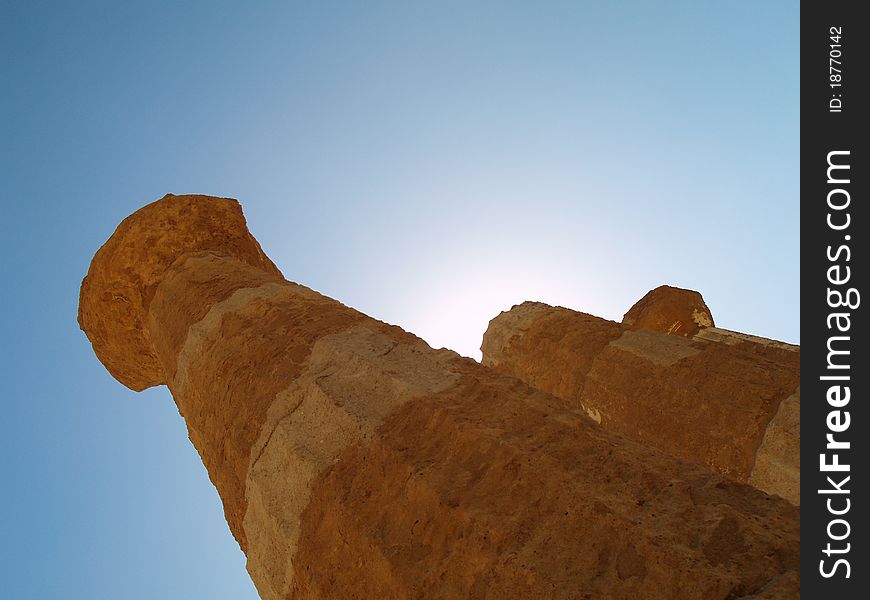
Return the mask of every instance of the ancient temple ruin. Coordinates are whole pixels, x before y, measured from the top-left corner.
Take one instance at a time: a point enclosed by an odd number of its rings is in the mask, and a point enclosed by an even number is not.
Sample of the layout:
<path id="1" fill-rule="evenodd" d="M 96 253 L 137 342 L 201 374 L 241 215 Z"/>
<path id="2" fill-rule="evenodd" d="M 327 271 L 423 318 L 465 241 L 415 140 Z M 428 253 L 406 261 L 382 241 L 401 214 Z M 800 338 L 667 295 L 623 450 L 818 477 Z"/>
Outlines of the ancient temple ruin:
<path id="1" fill-rule="evenodd" d="M 81 287 L 79 321 L 100 360 L 117 380 L 134 390 L 167 384 L 224 505 L 227 523 L 247 557 L 249 573 L 263 599 L 308 598 L 685 598 L 798 597 L 799 509 L 788 502 L 625 434 L 589 418 L 591 400 L 567 401 L 562 388 L 526 376 L 527 382 L 444 350 L 434 350 L 417 337 L 285 279 L 249 233 L 238 201 L 211 197 L 169 195 L 128 216 L 96 254 Z M 620 370 L 622 326 L 598 325 L 588 331 L 597 349 L 580 357 L 598 370 L 593 374 L 566 371 L 566 377 L 599 382 L 595 398 L 606 393 L 607 369 Z M 628 356 L 654 378 L 671 372 L 660 361 L 705 356 L 703 349 L 667 346 L 666 359 L 650 358 L 662 343 L 645 341 L 643 330 L 631 330 Z M 703 387 L 704 372 L 667 383 L 675 389 L 686 382 Z M 776 398 L 790 385 L 785 375 L 774 384 Z M 503 351 L 514 352 L 510 336 L 503 336 Z M 765 419 L 759 419 L 753 440 L 763 433 Z M 599 355 L 609 347 L 615 355 L 605 362 Z M 712 349 L 710 361 L 727 360 Z M 617 388 L 621 398 L 631 390 L 628 385 Z"/>

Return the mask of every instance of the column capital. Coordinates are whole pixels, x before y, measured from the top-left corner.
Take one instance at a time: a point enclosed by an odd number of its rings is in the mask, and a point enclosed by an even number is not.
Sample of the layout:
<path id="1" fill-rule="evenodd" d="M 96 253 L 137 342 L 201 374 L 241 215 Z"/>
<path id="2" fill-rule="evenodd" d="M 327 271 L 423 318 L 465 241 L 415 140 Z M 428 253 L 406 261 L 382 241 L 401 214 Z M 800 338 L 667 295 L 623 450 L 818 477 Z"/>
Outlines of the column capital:
<path id="1" fill-rule="evenodd" d="M 78 318 L 79 325 L 88 337 L 99 360 L 118 381 L 135 391 L 166 383 L 162 367 L 150 339 L 146 324 L 148 307 L 155 290 L 169 267 L 185 255 L 196 252 L 212 252 L 218 255 L 230 256 L 270 273 L 281 276 L 280 271 L 265 254 L 248 229 L 240 204 L 235 199 L 196 195 L 168 195 L 138 210 L 122 221 L 113 234 L 97 252 L 81 285 Z"/>

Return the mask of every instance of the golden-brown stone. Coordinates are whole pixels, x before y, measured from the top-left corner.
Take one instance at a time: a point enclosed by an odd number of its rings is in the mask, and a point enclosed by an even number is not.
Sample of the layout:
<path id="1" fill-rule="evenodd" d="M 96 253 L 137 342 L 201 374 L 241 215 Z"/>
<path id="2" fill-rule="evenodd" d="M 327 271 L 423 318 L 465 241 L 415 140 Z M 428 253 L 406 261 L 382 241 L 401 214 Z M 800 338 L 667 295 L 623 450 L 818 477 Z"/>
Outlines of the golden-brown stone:
<path id="1" fill-rule="evenodd" d="M 167 197 L 130 216 L 99 252 L 83 285 L 80 320 L 101 360 L 123 383 L 137 389 L 163 382 L 168 383 L 194 443 L 223 501 L 228 524 L 248 557 L 248 569 L 263 599 L 310 598 L 685 598 L 724 599 L 762 593 L 784 598 L 797 596 L 799 521 L 796 507 L 596 426 L 579 408 L 446 350 L 437 351 L 409 333 L 373 319 L 302 286 L 284 280 L 248 232 L 235 201 L 202 197 Z M 607 347 L 620 338 L 620 324 L 596 328 L 595 347 Z M 553 316 L 555 326 L 571 320 L 568 312 Z M 594 369 L 592 352 L 579 362 Z"/>
<path id="2" fill-rule="evenodd" d="M 257 242 L 249 233 L 240 206 L 236 200 L 198 195 L 173 196 L 169 195 L 140 209 L 121 223 L 106 243 L 98 250 L 82 283 L 80 294 L 78 321 L 90 340 L 97 356 L 116 379 L 136 392 L 166 382 L 162 368 L 153 348 L 144 323 L 147 308 L 156 287 L 167 269 L 177 258 L 190 252 L 215 250 L 280 277 L 280 272 L 264 253 Z"/>
<path id="3" fill-rule="evenodd" d="M 700 330 L 714 325 L 712 314 L 700 294 L 696 291 L 664 285 L 650 291 L 623 316 L 623 324 L 631 328 L 646 329 L 671 335 L 692 337 Z"/>
<path id="4" fill-rule="evenodd" d="M 672 454 L 707 466 L 718 472 L 799 503 L 799 393 L 782 409 L 782 405 L 800 386 L 799 347 L 711 327 L 702 329 L 692 338 L 632 327 L 563 308 L 524 302 L 492 320 L 482 340 L 483 363 L 566 400 L 570 406 L 580 408 L 601 425 Z M 644 298 L 663 297 L 656 289 Z"/>

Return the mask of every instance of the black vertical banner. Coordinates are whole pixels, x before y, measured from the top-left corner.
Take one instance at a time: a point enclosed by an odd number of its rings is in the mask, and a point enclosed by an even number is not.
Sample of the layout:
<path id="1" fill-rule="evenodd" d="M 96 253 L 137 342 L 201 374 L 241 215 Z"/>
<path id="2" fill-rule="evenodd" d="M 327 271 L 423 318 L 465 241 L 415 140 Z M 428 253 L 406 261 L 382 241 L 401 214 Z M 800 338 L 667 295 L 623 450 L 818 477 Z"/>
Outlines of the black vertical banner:
<path id="1" fill-rule="evenodd" d="M 870 296 L 865 284 L 869 267 L 866 238 L 870 235 L 870 216 L 867 180 L 870 176 L 867 131 L 868 96 L 866 83 L 870 70 L 867 55 L 870 21 L 857 15 L 862 2 L 806 1 L 801 6 L 801 349 L 802 353 L 801 374 L 801 568 L 803 598 L 855 599 L 870 597 L 870 563 L 867 558 L 870 535 L 867 528 L 870 439 L 870 411 L 865 407 L 870 398 L 870 364 L 865 351 L 870 340 L 866 315 Z"/>

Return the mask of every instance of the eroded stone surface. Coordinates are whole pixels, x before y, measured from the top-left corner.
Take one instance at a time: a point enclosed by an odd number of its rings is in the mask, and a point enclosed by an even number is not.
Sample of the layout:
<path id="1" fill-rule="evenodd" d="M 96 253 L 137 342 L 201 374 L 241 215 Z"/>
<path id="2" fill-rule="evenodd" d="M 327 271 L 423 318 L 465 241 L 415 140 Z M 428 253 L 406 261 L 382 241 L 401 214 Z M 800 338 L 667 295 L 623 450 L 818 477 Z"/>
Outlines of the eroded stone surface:
<path id="1" fill-rule="evenodd" d="M 197 227 L 168 218 L 195 200 L 170 196 L 131 216 L 104 247 L 130 250 L 98 254 L 99 264 L 83 287 L 83 323 L 99 355 L 126 384 L 138 387 L 153 381 L 166 381 L 189 428 L 190 437 L 220 494 L 230 528 L 248 557 L 248 569 L 263 598 L 574 598 L 579 595 L 613 598 L 736 598 L 762 593 L 784 598 L 798 595 L 798 511 L 794 506 L 598 427 L 584 412 L 558 398 L 447 351 L 436 351 L 411 334 L 377 321 L 302 286 L 284 280 L 258 250 L 228 201 L 214 199 L 221 210 L 206 219 L 208 198 L 191 210 Z M 558 380 L 546 368 L 532 371 L 568 390 L 581 387 L 601 352 L 623 336 L 623 327 L 583 315 L 584 327 L 571 327 L 573 311 L 529 307 L 529 328 L 522 317 L 512 325 L 531 348 L 547 349 L 552 341 L 592 340 L 597 351 L 577 355 L 584 375 L 568 372 Z M 121 287 L 138 292 L 141 302 L 116 325 L 114 307 L 93 294 L 108 278 L 99 273 L 119 274 Z M 173 251 L 145 275 L 124 266 L 151 238 Z M 647 352 L 638 331 L 614 352 Z M 133 343 L 125 345 L 112 337 L 125 327 L 139 327 Z M 143 354 L 158 361 L 140 372 L 131 367 Z M 189 241 L 218 239 L 229 239 L 227 253 L 216 243 Z M 518 336 L 505 334 L 491 338 L 500 342 Z"/>
<path id="2" fill-rule="evenodd" d="M 145 322 L 146 308 L 166 270 L 178 257 L 190 252 L 216 250 L 223 256 L 229 256 L 280 277 L 280 272 L 264 253 L 249 231 L 237 200 L 196 195 L 174 196 L 170 194 L 163 199 L 147 205 L 123 221 L 104 245 L 97 252 L 81 285 L 78 320 L 102 363 L 117 380 L 135 391 L 166 383 L 161 364 L 151 343 Z"/>
<path id="3" fill-rule="evenodd" d="M 714 325 L 712 314 L 700 294 L 695 291 L 663 285 L 650 291 L 623 316 L 623 324 L 629 327 L 649 330 L 672 335 L 691 337 L 703 329 Z"/>
<path id="4" fill-rule="evenodd" d="M 678 461 L 612 434 L 538 390 L 517 386 L 515 379 L 481 376 L 479 367 L 455 366 L 464 375 L 456 386 L 404 405 L 386 419 L 369 443 L 351 445 L 316 481 L 302 519 L 291 598 L 343 598 L 354 589 L 360 598 L 576 598 L 578 593 L 600 598 L 721 598 L 749 596 L 766 587 L 781 587 L 780 598 L 797 597 L 798 510 L 749 487 L 724 480 L 700 467 Z M 791 548 L 781 555 L 770 554 L 772 548 Z"/>
<path id="5" fill-rule="evenodd" d="M 249 542 L 249 568 L 264 597 L 287 598 L 295 577 L 294 559 L 298 547 L 303 513 L 310 501 L 314 484 L 319 475 L 338 461 L 345 450 L 352 445 L 370 443 L 384 419 L 406 403 L 441 391 L 454 385 L 459 377 L 450 367 L 451 351 L 433 352 L 424 343 L 401 343 L 389 335 L 361 324 L 345 332 L 323 337 L 314 345 L 308 369 L 273 401 L 252 453 L 246 491 L 248 507 L 244 523 Z"/>
<path id="6" fill-rule="evenodd" d="M 482 348 L 485 364 L 565 399 L 570 405 L 581 409 L 601 425 L 678 456 L 706 465 L 719 473 L 746 482 L 799 504 L 799 401 L 787 400 L 799 385 L 799 347 L 715 328 L 704 328 L 691 338 L 622 325 L 586 314 L 537 303 L 533 311 L 516 307 L 491 321 Z"/>
<path id="7" fill-rule="evenodd" d="M 256 287 L 242 287 L 255 281 L 252 267 L 231 258 L 225 259 L 224 272 L 214 277 L 221 294 L 203 294 L 195 266 L 204 260 L 199 255 L 176 263 L 171 275 L 158 287 L 149 320 L 152 325 L 151 339 L 167 343 L 158 347 L 158 356 L 165 357 L 166 371 L 175 371 L 169 387 L 187 424 L 191 440 L 198 449 L 212 481 L 221 493 L 228 524 L 244 550 L 248 545 L 242 522 L 246 511 L 245 486 L 251 449 L 259 434 L 268 410 L 279 393 L 295 381 L 306 367 L 315 342 L 323 336 L 342 331 L 366 317 L 307 288 L 277 278 Z M 186 297 L 202 299 L 206 304 L 214 302 L 208 309 L 188 309 L 185 301 L 174 302 L 170 299 Z M 171 332 L 180 328 L 187 332 L 181 345 L 171 343 L 183 337 Z M 166 312 L 154 314 L 162 306 Z M 201 313 L 202 319 L 190 322 Z"/>
<path id="8" fill-rule="evenodd" d="M 482 363 L 518 377 L 535 387 L 568 398 L 578 398 L 585 382 L 585 376 L 599 352 L 622 334 L 623 329 L 619 324 L 590 315 L 559 307 L 554 307 L 541 303 L 526 302 L 502 313 L 492 320 L 484 336 L 481 349 L 483 354 Z M 563 368 L 564 348 L 572 348 L 570 368 Z M 532 355 L 537 360 L 527 360 Z"/>
<path id="9" fill-rule="evenodd" d="M 800 490 L 800 394 L 799 387 L 794 393 L 781 403 L 776 413 L 766 429 L 762 443 L 757 451 L 754 465 L 747 482 L 759 488 L 775 490 L 783 497 L 799 504 Z"/>

